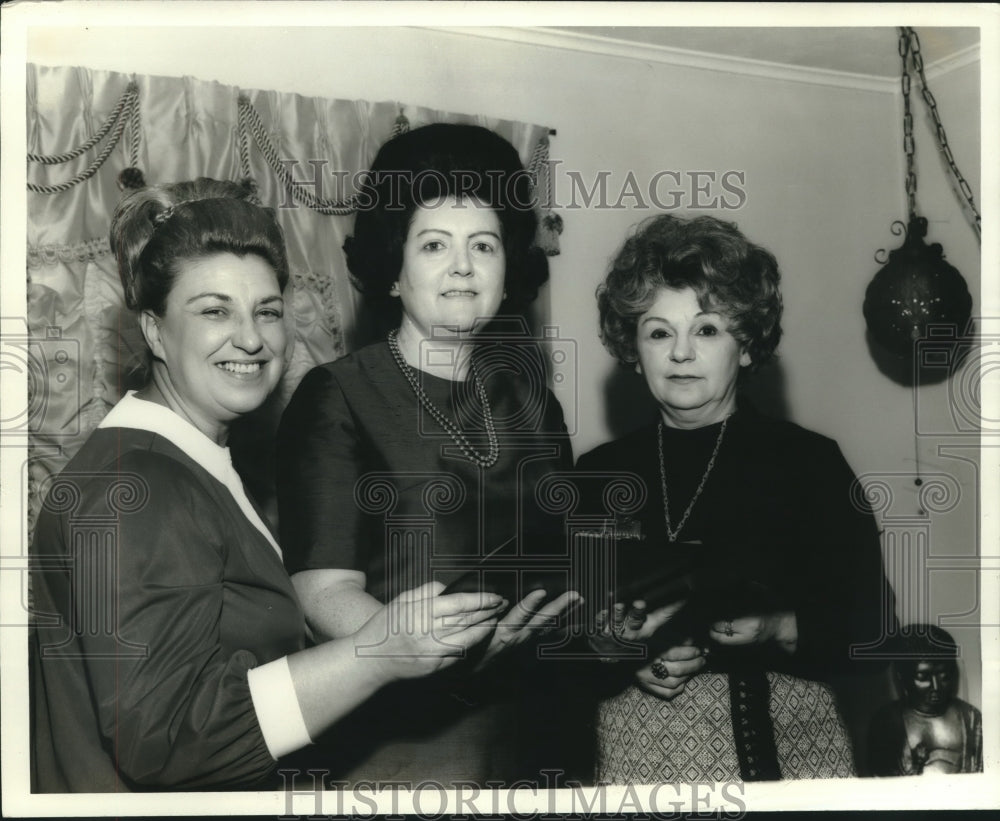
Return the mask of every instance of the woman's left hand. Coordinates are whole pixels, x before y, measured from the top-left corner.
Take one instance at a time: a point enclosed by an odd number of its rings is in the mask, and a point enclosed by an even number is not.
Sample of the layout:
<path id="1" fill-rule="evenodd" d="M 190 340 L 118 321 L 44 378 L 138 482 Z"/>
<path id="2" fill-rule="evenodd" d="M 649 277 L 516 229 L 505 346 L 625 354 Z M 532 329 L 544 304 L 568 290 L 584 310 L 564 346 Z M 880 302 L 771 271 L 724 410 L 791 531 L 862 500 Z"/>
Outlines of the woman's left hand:
<path id="1" fill-rule="evenodd" d="M 663 652 L 651 663 L 639 669 L 635 675 L 637 685 L 643 689 L 659 698 L 666 700 L 672 699 L 681 693 L 690 679 L 704 668 L 708 651 L 694 646 L 690 640 L 683 644 L 672 647 Z"/>
<path id="2" fill-rule="evenodd" d="M 797 645 L 797 621 L 794 611 L 782 611 L 773 613 L 749 615 L 715 621 L 710 627 L 709 637 L 722 646 L 739 646 L 757 644 L 774 643 L 789 653 L 793 653 Z"/>
<path id="3" fill-rule="evenodd" d="M 480 669 L 501 653 L 523 643 L 533 636 L 537 636 L 549 631 L 558 625 L 561 617 L 583 602 L 583 598 L 575 591 L 568 591 L 542 606 L 547 594 L 543 589 L 531 592 L 507 612 L 499 621 L 488 646 L 476 669 Z"/>

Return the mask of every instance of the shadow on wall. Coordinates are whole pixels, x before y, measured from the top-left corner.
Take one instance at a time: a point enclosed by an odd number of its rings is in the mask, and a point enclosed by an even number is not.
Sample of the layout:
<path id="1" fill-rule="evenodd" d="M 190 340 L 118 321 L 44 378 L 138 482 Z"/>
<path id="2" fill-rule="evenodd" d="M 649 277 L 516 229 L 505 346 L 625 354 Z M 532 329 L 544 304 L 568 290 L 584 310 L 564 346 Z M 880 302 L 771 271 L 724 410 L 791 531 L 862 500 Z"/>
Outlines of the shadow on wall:
<path id="1" fill-rule="evenodd" d="M 656 407 L 643 378 L 632 367 L 618 366 L 610 372 L 605 380 L 604 393 L 605 422 L 613 441 L 655 420 Z M 740 387 L 740 395 L 750 401 L 760 412 L 775 418 L 788 419 L 788 410 L 785 375 L 779 359 L 775 359 L 756 372 L 746 376 Z"/>

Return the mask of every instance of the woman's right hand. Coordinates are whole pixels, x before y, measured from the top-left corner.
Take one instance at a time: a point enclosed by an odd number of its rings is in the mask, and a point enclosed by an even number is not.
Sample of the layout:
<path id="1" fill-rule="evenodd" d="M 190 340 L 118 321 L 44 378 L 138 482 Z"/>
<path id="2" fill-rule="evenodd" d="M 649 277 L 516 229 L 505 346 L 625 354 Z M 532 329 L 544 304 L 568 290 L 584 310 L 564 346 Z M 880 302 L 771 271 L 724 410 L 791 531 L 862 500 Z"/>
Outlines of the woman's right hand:
<path id="1" fill-rule="evenodd" d="M 491 636 L 508 603 L 501 596 L 490 593 L 457 593 L 441 596 L 444 585 L 440 582 L 431 582 L 420 587 L 405 592 L 376 612 L 353 636 L 355 652 L 362 659 L 367 658 L 380 664 L 386 681 L 424 676 L 450 665 L 463 658 L 468 650 Z"/>
<path id="2" fill-rule="evenodd" d="M 629 610 L 621 601 L 612 605 L 610 612 L 602 610 L 596 615 L 595 628 L 588 640 L 591 648 L 603 656 L 611 658 L 617 655 L 624 643 L 646 642 L 684 606 L 686 601 L 682 600 L 648 612 L 644 601 L 638 600 L 633 602 Z"/>
<path id="3" fill-rule="evenodd" d="M 687 682 L 706 665 L 705 651 L 688 642 L 684 644 L 672 647 L 661 653 L 648 665 L 639 669 L 636 673 L 636 679 L 638 686 L 661 699 L 671 700 L 683 691 Z"/>

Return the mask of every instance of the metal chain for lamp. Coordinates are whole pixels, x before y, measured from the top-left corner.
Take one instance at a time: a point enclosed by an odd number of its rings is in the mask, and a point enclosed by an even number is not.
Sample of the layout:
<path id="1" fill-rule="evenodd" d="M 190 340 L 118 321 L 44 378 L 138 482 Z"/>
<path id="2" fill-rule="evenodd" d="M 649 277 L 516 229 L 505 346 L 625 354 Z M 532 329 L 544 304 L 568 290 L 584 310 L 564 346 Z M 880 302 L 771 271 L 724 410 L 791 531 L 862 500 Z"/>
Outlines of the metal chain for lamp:
<path id="1" fill-rule="evenodd" d="M 935 97 L 930 90 L 926 78 L 918 33 L 911 27 L 900 27 L 899 50 L 903 62 L 902 83 L 904 106 L 904 149 L 907 154 L 907 172 L 906 189 L 908 196 L 910 217 L 915 216 L 916 179 L 913 168 L 913 156 L 914 146 L 909 98 L 911 81 L 907 63 L 907 56 L 920 80 L 922 97 L 935 123 L 935 135 L 940 149 L 975 219 L 974 225 L 977 235 L 981 236 L 981 216 L 976 206 L 971 188 L 959 169 L 953 155 L 938 109 Z"/>
<path id="2" fill-rule="evenodd" d="M 916 410 L 918 386 L 948 376 L 947 370 L 928 368 L 929 364 L 944 357 L 951 363 L 970 326 L 972 299 L 965 281 L 958 270 L 948 263 L 939 243 L 926 243 L 928 220 L 917 215 L 916 202 L 917 183 L 915 161 L 915 140 L 911 102 L 911 71 L 919 77 L 923 100 L 936 124 L 936 139 L 961 192 L 975 217 L 974 229 L 981 237 L 981 220 L 968 184 L 955 163 L 934 97 L 927 84 L 918 35 L 912 27 L 899 27 L 898 50 L 901 60 L 901 88 L 903 104 L 903 144 L 906 166 L 905 187 L 908 211 L 908 223 L 893 222 L 892 234 L 906 234 L 902 245 L 886 255 L 883 250 L 876 254 L 876 260 L 882 266 L 866 289 L 863 311 L 871 339 L 896 358 L 897 363 L 907 363 L 911 368 L 906 374 L 892 366 L 886 371 L 911 388 Z M 919 437 L 914 430 L 915 487 L 923 484 Z M 927 511 L 919 505 L 918 514 L 925 517 Z M 879 362 L 878 349 L 872 348 Z"/>
<path id="3" fill-rule="evenodd" d="M 905 189 L 908 201 L 908 214 L 911 221 L 915 216 L 915 200 L 917 185 L 914 163 L 915 144 L 913 134 L 913 119 L 910 104 L 911 79 L 908 69 L 908 60 L 910 49 L 910 40 L 905 29 L 901 28 L 898 50 L 902 60 L 901 87 L 904 107 L 903 124 L 904 139 L 903 144 L 906 160 L 906 172 Z"/>

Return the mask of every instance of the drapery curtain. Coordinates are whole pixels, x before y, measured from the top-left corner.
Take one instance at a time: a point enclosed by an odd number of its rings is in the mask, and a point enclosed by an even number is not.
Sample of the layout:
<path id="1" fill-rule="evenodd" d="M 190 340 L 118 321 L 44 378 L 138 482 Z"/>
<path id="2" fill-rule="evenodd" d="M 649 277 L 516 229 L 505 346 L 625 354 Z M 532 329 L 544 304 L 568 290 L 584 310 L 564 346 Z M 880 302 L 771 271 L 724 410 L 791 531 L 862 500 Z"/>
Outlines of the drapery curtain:
<path id="1" fill-rule="evenodd" d="M 284 383 L 258 415 L 234 432 L 233 449 L 250 487 L 267 506 L 270 437 L 282 408 L 304 373 L 312 366 L 347 353 L 359 344 L 359 299 L 350 284 L 341 248 L 354 223 L 351 214 L 328 215 L 296 202 L 277 170 L 282 168 L 301 184 L 299 199 L 345 200 L 354 192 L 351 181 L 370 164 L 379 146 L 397 129 L 435 122 L 471 122 L 491 128 L 512 142 L 528 166 L 548 144 L 547 128 L 480 116 L 454 114 L 399 103 L 328 99 L 230 86 L 191 78 L 158 77 L 29 64 L 27 68 L 27 140 L 28 150 L 27 237 L 30 428 L 32 452 L 28 468 L 29 522 L 34 521 L 45 479 L 61 469 L 108 410 L 136 380 L 133 366 L 143 358 L 144 346 L 134 317 L 125 309 L 116 267 L 108 242 L 109 219 L 120 197 L 119 172 L 136 164 L 149 184 L 190 179 L 201 176 L 238 180 L 249 169 L 263 204 L 275 208 L 287 242 L 291 272 L 287 317 L 294 342 Z M 247 128 L 247 112 L 255 113 L 260 129 L 255 135 Z M 554 231 L 543 240 L 554 254 Z"/>

